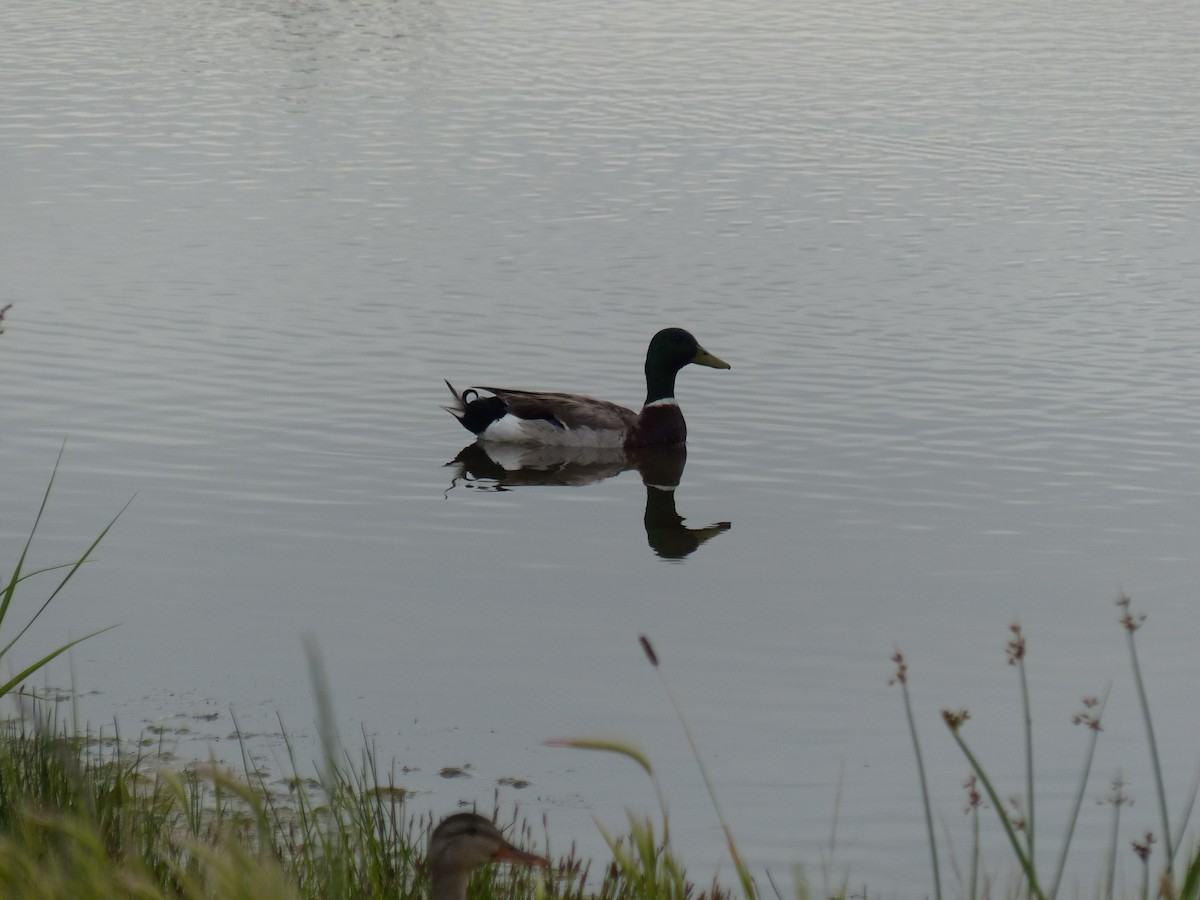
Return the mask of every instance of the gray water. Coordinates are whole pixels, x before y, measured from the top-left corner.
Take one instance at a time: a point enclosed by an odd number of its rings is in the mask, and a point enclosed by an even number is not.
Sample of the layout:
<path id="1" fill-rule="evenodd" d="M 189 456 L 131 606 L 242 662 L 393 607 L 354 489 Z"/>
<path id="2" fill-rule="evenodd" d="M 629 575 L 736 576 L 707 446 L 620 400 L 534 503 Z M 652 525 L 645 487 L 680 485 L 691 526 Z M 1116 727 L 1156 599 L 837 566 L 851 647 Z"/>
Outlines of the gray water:
<path id="1" fill-rule="evenodd" d="M 182 753 L 239 761 L 233 714 L 265 766 L 281 765 L 280 718 L 308 758 L 317 755 L 306 636 L 319 645 L 347 748 L 369 740 L 415 794 L 409 810 L 442 814 L 467 801 L 547 817 L 555 844 L 605 854 L 592 815 L 611 827 L 655 807 L 643 775 L 624 759 L 542 746 L 547 738 L 600 734 L 633 739 L 658 766 L 688 870 L 733 879 L 712 810 L 672 709 L 636 639 L 649 634 L 686 712 L 744 856 L 790 890 L 791 865 L 890 897 L 931 893 L 915 765 L 889 655 L 904 651 L 936 806 L 966 865 L 965 763 L 946 735 L 939 709 L 969 707 L 967 734 L 1008 794 L 1023 783 L 1018 681 L 1003 659 L 1013 620 L 1028 634 L 1044 867 L 1052 866 L 1087 735 L 1069 723 L 1082 698 L 1113 686 L 1068 883 L 1086 891 L 1100 878 L 1109 810 L 1095 803 L 1119 768 L 1135 797 L 1122 842 L 1158 827 L 1150 773 L 1114 598 L 1124 589 L 1149 617 L 1138 638 L 1172 797 L 1182 795 L 1195 770 L 1200 397 L 1199 7 L 1191 3 L 562 2 L 230 2 L 69 4 L 50 0 L 0 8 L 0 306 L 12 302 L 0 343 L 0 541 L 11 569 L 64 439 L 66 451 L 30 562 L 44 565 L 76 557 L 130 497 L 135 498 L 90 563 L 22 641 L 26 655 L 115 622 L 43 681 L 74 688 L 91 728 L 165 729 Z M 691 435 L 679 487 L 664 498 L 635 471 L 564 469 L 565 460 L 466 471 L 452 464 L 471 437 L 443 412 L 443 382 L 582 391 L 636 406 L 647 338 L 666 324 L 687 327 L 732 370 L 685 369 L 678 384 Z M 993 833 L 987 862 L 1001 880 L 1013 873 Z M 45 594 L 32 584 L 15 615 L 30 615 Z M 444 780 L 438 770 L 467 763 L 472 778 Z"/>

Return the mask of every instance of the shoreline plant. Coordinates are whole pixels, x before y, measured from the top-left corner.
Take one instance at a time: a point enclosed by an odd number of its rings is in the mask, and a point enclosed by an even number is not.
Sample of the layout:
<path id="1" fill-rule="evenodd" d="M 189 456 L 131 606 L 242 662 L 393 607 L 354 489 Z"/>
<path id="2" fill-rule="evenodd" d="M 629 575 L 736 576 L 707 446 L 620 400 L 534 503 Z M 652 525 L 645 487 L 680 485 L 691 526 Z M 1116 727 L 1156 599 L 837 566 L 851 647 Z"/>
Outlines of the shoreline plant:
<path id="1" fill-rule="evenodd" d="M 132 498 L 102 530 L 78 559 L 71 563 L 58 564 L 29 571 L 25 570 L 26 559 L 46 509 L 65 448 L 65 442 L 60 449 L 32 526 L 11 574 L 6 580 L 0 575 L 0 633 L 3 633 L 18 585 L 43 574 L 66 570 L 65 574 L 17 634 L 0 645 L 0 662 L 4 659 L 86 562 L 131 502 Z M 113 624 L 67 642 L 24 668 L 6 681 L 0 683 L 0 698 L 4 697 L 52 661 L 75 646 L 115 627 Z"/>
<path id="2" fill-rule="evenodd" d="M 1056 900 L 1066 873 L 1066 865 L 1089 781 L 1110 687 L 1099 697 L 1083 697 L 1083 708 L 1072 716 L 1072 724 L 1086 726 L 1089 732 L 1078 782 L 1066 820 L 1066 826 L 1049 883 L 1043 882 L 1038 862 L 1035 834 L 1035 777 L 1031 705 L 1026 668 L 1026 638 L 1019 623 L 1013 623 L 1005 652 L 1008 664 L 1018 669 L 1024 752 L 1024 795 L 1004 801 L 985 767 L 962 733 L 972 714 L 966 709 L 942 709 L 943 720 L 970 769 L 967 808 L 972 817 L 972 845 L 967 900 L 979 898 L 980 856 L 979 810 L 985 797 L 990 802 L 1024 881 L 1020 895 L 1035 900 Z M 1200 773 L 1186 797 L 1176 827 L 1172 831 L 1160 756 L 1134 636 L 1145 622 L 1145 615 L 1132 613 L 1130 597 L 1122 593 L 1117 601 L 1120 625 L 1124 628 L 1138 704 L 1144 726 L 1154 784 L 1161 836 L 1149 831 L 1130 843 L 1141 869 L 1140 899 L 1195 900 L 1200 897 L 1200 846 L 1194 847 L 1181 871 L 1177 871 L 1177 854 L 1186 834 L 1200 784 Z M 891 656 L 896 669 L 888 684 L 900 685 L 910 735 L 912 740 L 925 812 L 935 897 L 941 900 L 942 886 L 929 792 L 909 689 L 909 669 L 903 654 L 898 650 Z M 1112 782 L 1112 793 L 1101 801 L 1114 807 L 1102 897 L 1109 900 L 1114 897 L 1121 806 L 1130 804 L 1119 773 Z M 1156 878 L 1151 879 L 1153 848 L 1162 843 L 1164 858 Z"/>

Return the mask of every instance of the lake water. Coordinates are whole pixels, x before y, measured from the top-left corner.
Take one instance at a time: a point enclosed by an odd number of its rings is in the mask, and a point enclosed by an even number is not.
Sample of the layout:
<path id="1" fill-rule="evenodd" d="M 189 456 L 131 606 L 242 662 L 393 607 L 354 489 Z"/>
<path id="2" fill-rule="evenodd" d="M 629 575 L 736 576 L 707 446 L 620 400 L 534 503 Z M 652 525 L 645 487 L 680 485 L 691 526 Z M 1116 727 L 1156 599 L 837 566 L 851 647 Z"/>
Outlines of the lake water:
<path id="1" fill-rule="evenodd" d="M 305 637 L 318 642 L 347 748 L 369 740 L 415 795 L 410 811 L 445 813 L 467 800 L 546 817 L 556 846 L 604 855 L 593 815 L 611 827 L 655 807 L 643 775 L 625 759 L 543 746 L 547 738 L 600 734 L 635 740 L 658 765 L 688 870 L 733 881 L 719 830 L 682 732 L 637 636 L 653 639 L 748 862 L 789 891 L 795 862 L 822 891 L 822 867 L 877 896 L 922 897 L 931 892 L 915 766 L 890 654 L 904 650 L 937 812 L 965 866 L 964 763 L 939 720 L 941 707 L 971 709 L 965 733 L 1008 794 L 1022 789 L 1018 677 L 1003 661 L 1009 625 L 1019 618 L 1029 638 L 1043 866 L 1051 868 L 1087 735 L 1069 723 L 1082 698 L 1113 685 L 1068 885 L 1086 891 L 1100 879 L 1110 810 L 1096 804 L 1119 769 L 1138 802 L 1123 814 L 1122 843 L 1158 826 L 1148 759 L 1114 600 L 1123 589 L 1150 618 L 1137 635 L 1171 797 L 1184 793 L 1196 768 L 1196 586 L 1200 581 L 1200 53 L 1200 6 L 1190 2 L 847 2 L 388 0 L 72 4 L 51 0 L 0 8 L 0 306 L 12 302 L 0 343 L 0 547 L 11 570 L 63 440 L 66 451 L 31 563 L 73 560 L 130 497 L 135 498 L 96 555 L 6 660 L 9 673 L 55 643 L 116 622 L 120 627 L 82 646 L 43 683 L 75 686 L 92 728 L 166 728 L 181 752 L 239 762 L 231 710 L 265 766 L 282 762 L 279 715 L 306 759 L 318 755 Z M 451 382 L 582 391 L 636 406 L 647 338 L 667 324 L 687 327 L 732 370 L 685 369 L 678 384 L 691 436 L 677 490 L 655 493 L 635 470 L 612 477 L 513 458 L 453 465 L 470 436 L 439 408 Z M 1002 880 L 1013 871 L 988 819 L 989 864 Z M 45 580 L 27 589 L 12 615 L 30 615 L 44 596 Z M 447 780 L 438 771 L 469 763 L 471 777 Z"/>

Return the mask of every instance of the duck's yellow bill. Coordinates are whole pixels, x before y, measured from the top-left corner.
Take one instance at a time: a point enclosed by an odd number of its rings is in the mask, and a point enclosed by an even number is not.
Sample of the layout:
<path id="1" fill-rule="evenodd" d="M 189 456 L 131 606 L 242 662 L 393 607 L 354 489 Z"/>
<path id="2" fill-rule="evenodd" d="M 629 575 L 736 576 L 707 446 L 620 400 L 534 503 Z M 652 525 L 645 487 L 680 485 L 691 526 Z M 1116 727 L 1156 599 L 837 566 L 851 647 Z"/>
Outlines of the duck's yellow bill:
<path id="1" fill-rule="evenodd" d="M 730 365 L 701 347 L 700 346 L 692 359 L 691 363 L 718 369 L 731 369 Z"/>

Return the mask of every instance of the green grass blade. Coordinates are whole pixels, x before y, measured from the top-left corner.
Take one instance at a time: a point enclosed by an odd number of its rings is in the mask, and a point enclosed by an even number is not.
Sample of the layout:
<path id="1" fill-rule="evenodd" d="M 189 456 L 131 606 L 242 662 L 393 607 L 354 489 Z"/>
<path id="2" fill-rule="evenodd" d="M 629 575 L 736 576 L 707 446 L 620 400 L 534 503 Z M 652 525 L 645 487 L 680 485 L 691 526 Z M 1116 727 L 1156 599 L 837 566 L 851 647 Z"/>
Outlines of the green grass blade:
<path id="1" fill-rule="evenodd" d="M 653 778 L 654 774 L 652 766 L 648 757 L 640 748 L 628 741 L 612 738 L 590 737 L 581 737 L 577 738 L 561 738 L 544 741 L 542 745 L 547 746 L 574 749 L 581 749 L 612 753 L 624 756 L 636 762 L 645 772 L 649 777 Z"/>
<path id="2" fill-rule="evenodd" d="M 1196 900 L 1200 895 L 1200 851 L 1198 851 L 1188 867 L 1179 895 L 1179 900 Z"/>
<path id="3" fill-rule="evenodd" d="M 55 658 L 80 643 L 105 632 L 118 626 L 112 625 L 98 630 L 67 643 L 43 657 L 23 670 L 4 684 L 0 685 L 0 697 L 5 695 L 25 681 L 29 676 L 35 673 Z"/>
<path id="4" fill-rule="evenodd" d="M 588 737 L 552 739 L 542 743 L 547 746 L 598 751 L 612 753 L 626 757 L 640 766 L 650 779 L 658 801 L 663 822 L 663 833 L 664 843 L 669 843 L 670 839 L 669 813 L 664 793 L 648 756 L 638 747 L 630 742 L 614 738 Z"/>
<path id="5" fill-rule="evenodd" d="M 21 630 L 0 651 L 0 658 L 4 657 L 40 616 L 51 602 L 63 589 L 78 570 L 87 560 L 115 523 L 133 501 L 132 497 L 102 530 L 79 559 L 71 564 L 68 572 Z M 16 584 L 16 573 L 10 585 L 5 598 L 0 604 L 0 622 L 1 624 Z M 18 562 L 18 573 L 25 556 L 24 550 Z M 33 533 L 32 530 L 28 541 L 32 541 Z M 30 544 L 26 542 L 26 552 Z M 39 510 L 38 519 L 42 512 Z"/>
<path id="6" fill-rule="evenodd" d="M 43 514 L 46 508 L 52 488 L 65 448 L 65 440 L 55 462 L 38 510 L 35 520 L 20 554 L 11 578 L 0 597 L 0 625 L 4 621 L 11 603 L 17 584 L 22 580 L 21 573 L 24 563 Z"/>
<path id="7" fill-rule="evenodd" d="M 1175 848 L 1181 846 L 1194 808 L 1198 793 L 1200 793 L 1200 771 L 1198 771 L 1194 779 L 1186 802 L 1177 825 L 1176 837 L 1174 843 Z"/>
<path id="8" fill-rule="evenodd" d="M 16 579 L 14 583 L 22 582 L 30 579 L 38 575 L 71 567 L 74 563 L 60 563 L 24 572 Z"/>

